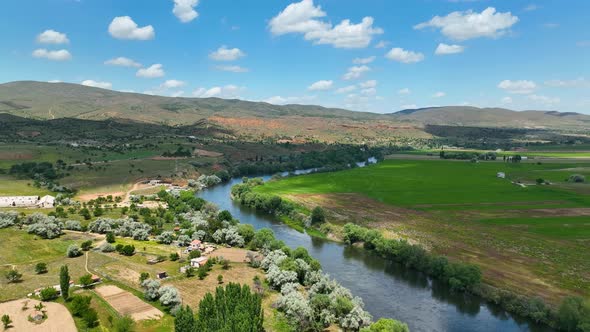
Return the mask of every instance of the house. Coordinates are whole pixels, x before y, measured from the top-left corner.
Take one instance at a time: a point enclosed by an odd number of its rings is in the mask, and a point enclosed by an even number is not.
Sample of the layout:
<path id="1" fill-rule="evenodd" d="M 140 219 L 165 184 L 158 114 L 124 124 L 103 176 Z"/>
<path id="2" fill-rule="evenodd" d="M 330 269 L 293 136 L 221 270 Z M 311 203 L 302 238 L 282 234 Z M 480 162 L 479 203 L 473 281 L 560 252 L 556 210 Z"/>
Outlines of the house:
<path id="1" fill-rule="evenodd" d="M 193 240 L 189 245 L 187 249 L 189 252 L 193 250 L 201 250 L 203 247 L 202 241 L 198 240 Z"/>
<path id="2" fill-rule="evenodd" d="M 38 203 L 36 205 L 41 208 L 50 208 L 54 207 L 55 203 L 55 197 L 48 195 L 46 195 L 39 199 Z"/>
<path id="3" fill-rule="evenodd" d="M 190 260 L 190 263 L 191 267 L 199 268 L 207 263 L 208 259 L 208 258 L 203 256 L 201 257 L 195 258 Z"/>
<path id="4" fill-rule="evenodd" d="M 503 180 L 506 176 L 504 172 L 498 172 L 497 174 L 497 178 L 502 178 Z"/>
<path id="5" fill-rule="evenodd" d="M 97 283 L 101 281 L 101 278 L 98 276 L 93 274 L 91 277 L 92 283 Z"/>

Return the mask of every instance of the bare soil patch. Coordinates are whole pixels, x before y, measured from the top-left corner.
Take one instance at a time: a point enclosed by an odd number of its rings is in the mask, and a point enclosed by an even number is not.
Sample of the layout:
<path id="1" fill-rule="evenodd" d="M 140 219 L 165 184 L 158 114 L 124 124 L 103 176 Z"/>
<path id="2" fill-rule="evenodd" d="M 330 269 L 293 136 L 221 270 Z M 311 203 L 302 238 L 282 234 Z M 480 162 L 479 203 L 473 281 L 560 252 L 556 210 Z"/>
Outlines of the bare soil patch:
<path id="1" fill-rule="evenodd" d="M 163 313 L 160 310 L 141 300 L 136 296 L 129 292 L 123 290 L 117 286 L 107 285 L 96 288 L 96 292 L 103 298 L 122 316 L 129 315 L 136 321 L 144 320 L 157 319 L 163 317 Z"/>
<path id="2" fill-rule="evenodd" d="M 0 160 L 28 160 L 33 158 L 33 154 L 29 152 L 13 152 L 3 151 L 5 152 L 0 152 Z"/>
<path id="3" fill-rule="evenodd" d="M 223 156 L 223 153 L 215 152 L 216 151 L 211 151 L 200 149 L 195 149 L 193 153 L 193 155 L 208 157 L 219 157 Z"/>
<path id="4" fill-rule="evenodd" d="M 219 248 L 212 253 L 211 253 L 210 257 L 222 257 L 232 262 L 242 263 L 246 261 L 246 255 L 248 251 L 246 250 L 234 248 L 225 248 L 221 247 L 223 248 Z"/>
<path id="5" fill-rule="evenodd" d="M 41 301 L 25 299 L 2 303 L 0 303 L 0 315 L 8 314 L 12 320 L 11 328 L 5 331 L 32 332 L 77 332 L 74 320 L 66 307 L 61 304 L 49 302 L 44 302 L 45 310 L 48 318 L 38 324 L 28 321 L 29 315 L 33 315 L 36 310 L 33 307 Z M 29 308 L 25 310 L 21 310 L 25 304 Z"/>

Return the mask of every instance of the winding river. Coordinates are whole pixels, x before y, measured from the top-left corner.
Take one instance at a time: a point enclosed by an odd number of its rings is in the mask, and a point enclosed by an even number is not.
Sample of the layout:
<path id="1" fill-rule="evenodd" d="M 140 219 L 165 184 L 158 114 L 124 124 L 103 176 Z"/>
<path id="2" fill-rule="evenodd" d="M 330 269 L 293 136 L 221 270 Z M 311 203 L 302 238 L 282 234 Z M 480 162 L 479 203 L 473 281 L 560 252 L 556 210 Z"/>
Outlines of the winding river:
<path id="1" fill-rule="evenodd" d="M 423 274 L 402 267 L 394 263 L 385 260 L 365 250 L 322 239 L 312 238 L 306 234 L 299 233 L 266 214 L 258 213 L 233 202 L 230 197 L 231 187 L 236 184 L 241 183 L 241 179 L 235 178 L 228 182 L 200 192 L 198 196 L 208 201 L 215 203 L 222 209 L 226 209 L 241 222 L 251 224 L 257 229 L 264 228 L 271 228 L 278 239 L 282 240 L 289 246 L 293 248 L 300 246 L 305 247 L 311 255 L 320 261 L 323 269 L 344 286 L 350 289 L 353 294 L 362 298 L 368 311 L 377 319 L 381 317 L 390 317 L 406 322 L 412 331 L 507 331 L 524 331 L 543 332 L 552 330 L 512 316 L 497 307 L 487 304 L 472 296 L 451 293 L 445 285 L 434 282 Z M 265 180 L 271 178 L 266 175 Z"/>

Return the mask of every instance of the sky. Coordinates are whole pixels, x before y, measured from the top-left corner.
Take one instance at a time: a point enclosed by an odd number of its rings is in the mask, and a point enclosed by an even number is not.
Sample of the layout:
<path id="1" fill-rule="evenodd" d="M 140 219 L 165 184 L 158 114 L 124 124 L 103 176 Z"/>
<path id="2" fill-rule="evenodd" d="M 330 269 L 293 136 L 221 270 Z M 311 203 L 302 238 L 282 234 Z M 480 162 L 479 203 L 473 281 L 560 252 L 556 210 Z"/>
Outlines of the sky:
<path id="1" fill-rule="evenodd" d="M 388 114 L 406 108 L 452 105 L 468 105 L 482 107 L 502 107 L 517 110 L 555 110 L 590 114 L 590 1 L 491 0 L 136 0 L 4 0 L 0 5 L 0 82 L 27 80 L 76 83 L 122 91 L 170 96 L 235 98 L 279 104 L 312 104 Z"/>

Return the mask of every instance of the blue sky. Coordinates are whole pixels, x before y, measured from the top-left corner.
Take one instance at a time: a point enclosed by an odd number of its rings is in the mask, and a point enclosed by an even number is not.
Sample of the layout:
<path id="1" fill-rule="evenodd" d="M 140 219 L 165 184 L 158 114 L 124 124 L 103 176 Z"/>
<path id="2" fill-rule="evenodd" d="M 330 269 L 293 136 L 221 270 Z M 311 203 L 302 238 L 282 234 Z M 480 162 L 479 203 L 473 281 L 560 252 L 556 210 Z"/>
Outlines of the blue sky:
<path id="1" fill-rule="evenodd" d="M 545 109 L 590 113 L 590 0 L 552 1 L 486 0 L 241 0 L 5 0 L 0 6 L 0 28 L 3 32 L 0 47 L 0 82 L 27 80 L 73 82 L 119 90 L 172 96 L 237 98 L 281 104 L 294 103 L 313 104 L 384 113 L 406 108 L 445 105 L 468 105 L 517 109 Z"/>

